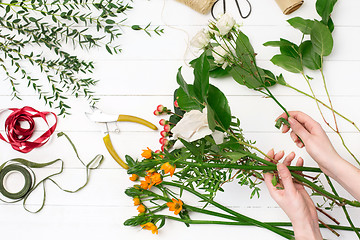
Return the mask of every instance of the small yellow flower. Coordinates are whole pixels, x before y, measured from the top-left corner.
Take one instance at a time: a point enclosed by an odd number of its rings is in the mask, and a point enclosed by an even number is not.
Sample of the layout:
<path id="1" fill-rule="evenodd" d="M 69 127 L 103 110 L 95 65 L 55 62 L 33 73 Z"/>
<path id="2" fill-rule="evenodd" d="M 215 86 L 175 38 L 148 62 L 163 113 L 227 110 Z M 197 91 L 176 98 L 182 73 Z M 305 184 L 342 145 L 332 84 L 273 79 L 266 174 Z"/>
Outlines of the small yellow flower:
<path id="1" fill-rule="evenodd" d="M 142 227 L 142 228 L 146 230 L 151 230 L 152 232 L 152 234 L 158 234 L 158 230 L 157 226 L 150 222 L 147 223 L 140 226 Z"/>
<path id="2" fill-rule="evenodd" d="M 134 206 L 139 206 L 141 203 L 140 199 L 138 197 L 134 197 L 136 198 L 133 198 L 134 204 Z"/>
<path id="3" fill-rule="evenodd" d="M 143 157 L 147 159 L 151 159 L 152 157 L 152 150 L 147 147 L 147 149 L 143 150 L 141 151 L 143 151 L 141 155 Z"/>
<path id="4" fill-rule="evenodd" d="M 176 167 L 174 164 L 174 166 L 172 165 L 168 162 L 166 163 L 165 163 L 161 166 L 161 170 L 165 170 L 164 171 L 165 174 L 170 173 L 171 178 L 172 177 L 175 171 Z"/>
<path id="5" fill-rule="evenodd" d="M 132 174 L 131 177 L 128 178 L 132 181 L 134 181 L 138 180 L 139 176 L 136 174 Z"/>
<path id="6" fill-rule="evenodd" d="M 140 204 L 137 209 L 139 213 L 144 213 L 146 210 L 145 206 L 142 204 Z"/>
<path id="7" fill-rule="evenodd" d="M 173 198 L 172 197 L 172 202 L 168 202 L 167 205 L 168 206 L 170 211 L 174 211 L 175 216 L 176 215 L 179 214 L 182 209 L 183 202 L 179 199 L 180 200 L 177 200 Z"/>

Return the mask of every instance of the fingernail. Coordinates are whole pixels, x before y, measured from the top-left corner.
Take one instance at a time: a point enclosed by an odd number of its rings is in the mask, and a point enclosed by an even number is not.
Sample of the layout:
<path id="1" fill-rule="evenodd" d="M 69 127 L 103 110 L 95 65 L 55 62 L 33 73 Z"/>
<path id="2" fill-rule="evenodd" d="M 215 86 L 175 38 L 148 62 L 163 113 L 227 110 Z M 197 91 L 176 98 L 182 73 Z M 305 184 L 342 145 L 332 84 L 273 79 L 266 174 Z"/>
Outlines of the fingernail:
<path id="1" fill-rule="evenodd" d="M 294 119 L 291 117 L 289 117 L 288 120 L 289 123 L 292 124 L 294 123 Z"/>
<path id="2" fill-rule="evenodd" d="M 298 144 L 297 142 L 297 145 L 300 149 L 302 147 L 302 143 L 300 141 Z"/>
<path id="3" fill-rule="evenodd" d="M 292 140 L 295 141 L 297 140 L 297 137 L 295 136 L 291 136 Z"/>

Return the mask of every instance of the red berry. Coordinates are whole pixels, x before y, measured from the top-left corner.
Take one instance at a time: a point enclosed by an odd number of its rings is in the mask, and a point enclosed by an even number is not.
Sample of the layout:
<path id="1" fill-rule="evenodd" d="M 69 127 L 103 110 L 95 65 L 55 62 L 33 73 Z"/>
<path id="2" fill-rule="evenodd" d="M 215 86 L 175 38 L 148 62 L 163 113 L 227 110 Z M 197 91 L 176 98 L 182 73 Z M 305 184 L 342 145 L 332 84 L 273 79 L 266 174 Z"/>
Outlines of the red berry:
<path id="1" fill-rule="evenodd" d="M 160 112 L 156 110 L 154 111 L 154 115 L 159 116 L 160 114 Z"/>
<path id="2" fill-rule="evenodd" d="M 167 125 L 164 125 L 164 131 L 169 132 L 170 130 L 171 129 L 169 124 L 165 124 Z"/>
<path id="3" fill-rule="evenodd" d="M 164 106 L 162 105 L 158 105 L 156 110 L 160 112 L 160 113 L 163 112 L 164 108 Z"/>
<path id="4" fill-rule="evenodd" d="M 174 101 L 174 106 L 178 108 L 179 106 L 177 100 Z"/>
<path id="5" fill-rule="evenodd" d="M 161 119 L 159 122 L 159 123 L 161 126 L 165 126 L 167 122 L 165 119 Z"/>
<path id="6" fill-rule="evenodd" d="M 164 131 L 161 131 L 160 134 L 162 137 L 167 137 L 168 136 L 168 132 Z"/>

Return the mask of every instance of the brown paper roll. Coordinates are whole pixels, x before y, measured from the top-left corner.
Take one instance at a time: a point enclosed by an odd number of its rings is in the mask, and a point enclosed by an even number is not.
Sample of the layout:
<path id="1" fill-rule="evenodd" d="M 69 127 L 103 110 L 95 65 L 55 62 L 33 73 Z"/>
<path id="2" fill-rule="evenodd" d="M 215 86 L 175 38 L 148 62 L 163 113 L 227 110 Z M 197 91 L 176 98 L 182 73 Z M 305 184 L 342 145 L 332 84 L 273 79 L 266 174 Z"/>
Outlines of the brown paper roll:
<path id="1" fill-rule="evenodd" d="M 177 0 L 177 1 L 182 3 L 203 14 L 208 14 L 211 9 L 213 5 L 216 1 L 217 0 Z"/>
<path id="2" fill-rule="evenodd" d="M 287 15 L 293 12 L 299 8 L 300 8 L 304 1 L 302 0 L 275 0 L 280 8 L 283 12 L 286 16 Z"/>

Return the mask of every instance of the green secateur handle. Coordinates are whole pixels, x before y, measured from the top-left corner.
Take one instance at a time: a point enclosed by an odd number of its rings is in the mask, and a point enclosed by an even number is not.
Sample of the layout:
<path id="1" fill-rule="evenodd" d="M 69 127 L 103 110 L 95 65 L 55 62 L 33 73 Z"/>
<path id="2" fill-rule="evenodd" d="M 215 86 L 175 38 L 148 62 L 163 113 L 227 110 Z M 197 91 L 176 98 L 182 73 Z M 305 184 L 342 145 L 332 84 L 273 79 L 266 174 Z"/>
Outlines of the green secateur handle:
<path id="1" fill-rule="evenodd" d="M 119 156 L 116 152 L 112 144 L 109 133 L 107 133 L 103 138 L 104 143 L 107 149 L 110 154 L 119 165 L 125 169 L 129 169 L 129 167 Z M 141 124 L 150 128 L 150 129 L 157 130 L 159 129 L 153 124 L 144 119 L 133 116 L 127 115 L 119 115 L 118 120 L 117 118 L 118 123 L 120 121 L 133 122 Z"/>

